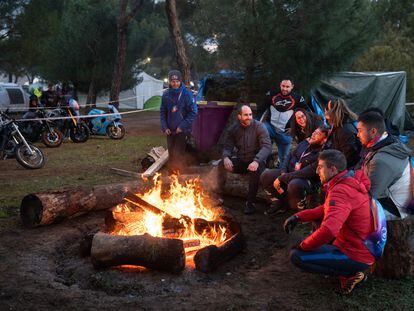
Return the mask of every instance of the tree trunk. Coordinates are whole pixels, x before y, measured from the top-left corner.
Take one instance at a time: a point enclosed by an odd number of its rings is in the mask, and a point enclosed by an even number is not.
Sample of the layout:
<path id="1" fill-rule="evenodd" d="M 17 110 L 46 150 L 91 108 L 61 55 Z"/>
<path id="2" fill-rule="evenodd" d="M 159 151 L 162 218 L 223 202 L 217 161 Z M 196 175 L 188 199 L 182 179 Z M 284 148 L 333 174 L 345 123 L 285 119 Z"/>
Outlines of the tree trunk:
<path id="1" fill-rule="evenodd" d="M 132 8 L 129 14 L 127 16 L 126 11 L 128 3 L 128 0 L 120 0 L 120 9 L 117 22 L 118 44 L 117 53 L 114 68 L 111 88 L 110 93 L 110 100 L 115 102 L 113 104 L 118 110 L 119 106 L 119 94 L 121 89 L 122 79 L 124 69 L 127 47 L 127 35 L 129 23 L 132 19 L 137 13 L 139 8 L 143 2 L 142 0 L 135 0 Z"/>
<path id="2" fill-rule="evenodd" d="M 93 237 L 91 252 L 91 259 L 95 268 L 103 268 L 122 265 L 134 265 L 141 266 L 152 269 L 176 273 L 181 272 L 185 266 L 185 253 L 183 241 L 178 239 L 162 238 L 153 237 L 149 234 L 130 236 L 121 236 L 111 235 L 100 232 Z"/>
<path id="3" fill-rule="evenodd" d="M 414 276 L 414 217 L 409 217 L 402 220 L 397 220 L 387 221 L 387 232 L 388 230 L 387 243 L 382 258 L 377 263 L 375 269 L 375 274 L 382 277 L 393 278 L 397 278 L 399 279 Z"/>
<path id="4" fill-rule="evenodd" d="M 69 217 L 75 217 L 86 213 L 90 211 L 102 210 L 110 208 L 115 206 L 121 202 L 126 191 L 136 189 L 141 184 L 141 180 L 127 183 L 110 185 L 97 186 L 93 188 L 82 187 L 35 193 L 27 195 L 23 198 L 20 208 L 20 214 L 23 224 L 29 228 L 51 224 Z"/>
<path id="5" fill-rule="evenodd" d="M 95 81 L 95 77 L 94 73 L 93 73 L 89 86 L 88 93 L 87 97 L 86 102 L 87 107 L 91 107 L 88 105 L 92 105 L 92 107 L 96 107 L 96 94 Z"/>
<path id="6" fill-rule="evenodd" d="M 166 0 L 166 12 L 168 20 L 170 33 L 175 50 L 177 59 L 177 63 L 183 75 L 183 82 L 189 87 L 191 78 L 190 75 L 190 68 L 183 38 L 181 32 L 179 24 L 178 17 L 176 9 L 176 0 Z"/>

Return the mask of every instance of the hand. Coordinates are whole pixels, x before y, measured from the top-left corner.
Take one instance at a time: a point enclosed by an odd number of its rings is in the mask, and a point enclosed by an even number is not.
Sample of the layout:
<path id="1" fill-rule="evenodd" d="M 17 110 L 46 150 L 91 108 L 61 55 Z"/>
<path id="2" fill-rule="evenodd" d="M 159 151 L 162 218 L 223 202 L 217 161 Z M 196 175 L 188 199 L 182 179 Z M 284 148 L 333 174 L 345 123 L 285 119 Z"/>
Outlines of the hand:
<path id="1" fill-rule="evenodd" d="M 274 188 L 278 191 L 279 194 L 282 194 L 284 191 L 282 187 L 281 186 L 280 181 L 277 177 L 277 180 L 276 178 L 273 184 Z"/>
<path id="2" fill-rule="evenodd" d="M 290 234 L 299 222 L 299 220 L 298 216 L 294 215 L 290 216 L 292 217 L 287 218 L 283 225 L 284 229 L 287 234 Z"/>
<path id="3" fill-rule="evenodd" d="M 252 172 L 255 172 L 257 169 L 259 165 L 260 164 L 256 161 L 254 161 L 250 163 L 247 169 L 248 170 Z"/>
<path id="4" fill-rule="evenodd" d="M 227 157 L 225 159 L 224 157 L 223 163 L 224 161 L 224 166 L 227 171 L 232 171 L 233 169 L 233 164 L 231 160 Z"/>
<path id="5" fill-rule="evenodd" d="M 179 126 L 176 130 L 177 135 L 178 134 L 182 132 L 181 128 Z"/>
<path id="6" fill-rule="evenodd" d="M 170 129 L 166 129 L 164 133 L 167 135 L 171 135 L 171 130 Z"/>

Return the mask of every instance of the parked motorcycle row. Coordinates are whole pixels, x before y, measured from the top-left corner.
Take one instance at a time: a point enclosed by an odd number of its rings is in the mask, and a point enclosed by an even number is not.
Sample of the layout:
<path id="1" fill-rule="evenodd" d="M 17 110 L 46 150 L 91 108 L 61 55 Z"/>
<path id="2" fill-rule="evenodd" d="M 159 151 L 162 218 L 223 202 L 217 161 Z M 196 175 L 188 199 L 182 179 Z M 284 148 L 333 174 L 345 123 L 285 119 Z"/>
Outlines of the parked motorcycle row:
<path id="1" fill-rule="evenodd" d="M 19 164 L 28 169 L 37 169 L 43 167 L 45 163 L 45 157 L 42 151 L 32 143 L 40 141 L 47 147 L 52 148 L 59 147 L 65 139 L 69 139 L 75 143 L 83 143 L 87 141 L 91 135 L 106 135 L 112 139 L 122 139 L 125 134 L 125 129 L 121 121 L 121 116 L 116 108 L 112 105 L 108 105 L 108 112 L 97 109 L 92 109 L 87 115 L 92 116 L 97 115 L 94 117 L 81 119 L 78 115 L 78 111 L 72 107 L 68 106 L 59 107 L 48 112 L 42 109 L 25 113 L 22 118 L 27 120 L 17 121 L 9 116 L 9 111 L 4 112 L 0 111 L 0 152 L 2 159 L 15 158 Z M 69 117 L 64 119 L 58 119 L 54 120 L 55 117 Z M 114 114 L 107 116 L 100 116 L 106 113 Z"/>

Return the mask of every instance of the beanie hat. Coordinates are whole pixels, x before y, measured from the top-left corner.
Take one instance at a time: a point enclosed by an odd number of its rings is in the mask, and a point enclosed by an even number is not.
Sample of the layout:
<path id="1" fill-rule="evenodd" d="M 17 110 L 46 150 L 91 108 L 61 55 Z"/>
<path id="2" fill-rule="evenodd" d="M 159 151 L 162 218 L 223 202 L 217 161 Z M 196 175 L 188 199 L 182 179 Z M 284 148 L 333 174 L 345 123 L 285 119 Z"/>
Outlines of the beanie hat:
<path id="1" fill-rule="evenodd" d="M 169 81 L 173 80 L 177 80 L 181 81 L 182 80 L 182 76 L 180 71 L 176 70 L 172 70 L 168 73 L 168 77 Z"/>

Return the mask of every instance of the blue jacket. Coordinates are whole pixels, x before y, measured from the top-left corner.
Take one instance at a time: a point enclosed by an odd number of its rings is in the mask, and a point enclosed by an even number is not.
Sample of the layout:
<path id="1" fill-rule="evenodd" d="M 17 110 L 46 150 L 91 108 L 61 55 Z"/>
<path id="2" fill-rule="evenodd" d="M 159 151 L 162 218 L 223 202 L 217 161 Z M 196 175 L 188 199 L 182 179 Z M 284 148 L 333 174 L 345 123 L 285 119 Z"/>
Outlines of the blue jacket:
<path id="1" fill-rule="evenodd" d="M 160 110 L 160 116 L 162 131 L 169 129 L 174 133 L 178 127 L 185 133 L 191 133 L 192 123 L 196 117 L 197 113 L 197 106 L 194 101 L 192 93 L 187 89 L 182 82 L 181 86 L 177 89 L 168 88 L 163 94 Z"/>

